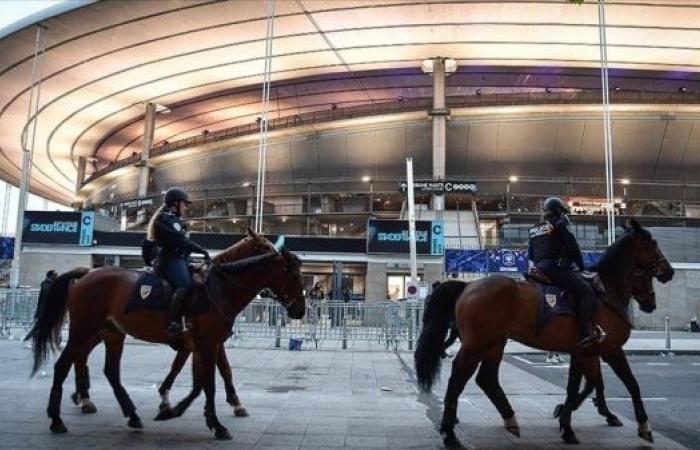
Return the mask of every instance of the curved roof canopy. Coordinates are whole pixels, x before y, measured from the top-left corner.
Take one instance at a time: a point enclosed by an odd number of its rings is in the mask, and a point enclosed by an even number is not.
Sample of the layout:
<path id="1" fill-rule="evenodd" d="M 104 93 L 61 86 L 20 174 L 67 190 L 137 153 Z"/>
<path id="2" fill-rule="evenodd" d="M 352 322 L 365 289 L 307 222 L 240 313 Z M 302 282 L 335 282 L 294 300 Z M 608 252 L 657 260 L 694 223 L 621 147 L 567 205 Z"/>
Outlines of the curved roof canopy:
<path id="1" fill-rule="evenodd" d="M 239 0 L 230 2 L 161 0 L 145 2 L 97 2 L 41 21 L 47 29 L 31 191 L 67 204 L 74 197 L 78 156 L 95 157 L 87 174 L 140 150 L 145 101 L 168 106 L 172 113 L 158 116 L 155 142 L 170 141 L 255 121 L 260 109 L 259 103 L 265 52 L 266 2 Z M 448 96 L 465 96 L 483 92 L 518 93 L 547 88 L 563 90 L 599 89 L 596 71 L 599 59 L 597 17 L 595 1 L 577 7 L 561 0 L 535 1 L 290 0 L 276 2 L 272 70 L 272 117 L 301 114 L 316 110 L 428 98 L 431 94 L 431 79 L 419 71 L 422 60 L 438 55 L 456 59 L 460 67 L 458 74 L 448 78 Z M 606 1 L 611 78 L 625 90 L 647 92 L 700 92 L 700 5 L 690 1 L 646 0 Z M 16 185 L 21 164 L 21 135 L 27 121 L 35 30 L 30 26 L 0 39 L 0 177 Z M 656 151 L 663 146 L 663 126 L 656 143 L 648 147 Z M 691 108 L 686 113 L 699 114 Z"/>

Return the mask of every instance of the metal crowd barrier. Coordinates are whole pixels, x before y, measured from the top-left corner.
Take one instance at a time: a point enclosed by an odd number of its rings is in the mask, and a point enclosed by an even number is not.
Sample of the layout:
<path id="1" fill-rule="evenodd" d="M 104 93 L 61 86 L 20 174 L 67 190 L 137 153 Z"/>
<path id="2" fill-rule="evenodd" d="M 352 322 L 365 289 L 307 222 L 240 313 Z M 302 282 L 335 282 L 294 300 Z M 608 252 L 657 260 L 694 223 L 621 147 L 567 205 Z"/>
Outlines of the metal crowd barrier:
<path id="1" fill-rule="evenodd" d="M 293 320 L 288 317 L 283 306 L 272 299 L 255 299 L 237 316 L 233 329 L 233 334 L 226 344 L 230 346 L 248 345 L 253 339 L 257 345 L 281 347 L 282 343 L 294 339 L 302 340 L 306 348 L 381 348 L 393 350 L 406 349 L 412 351 L 422 328 L 423 301 L 342 302 L 330 301 L 307 301 L 306 316 L 300 320 Z M 32 327 L 39 289 L 1 289 L 0 294 L 0 337 L 11 337 L 13 330 L 24 333 Z"/>
<path id="2" fill-rule="evenodd" d="M 25 331 L 29 330 L 33 323 L 34 313 L 36 308 L 39 290 L 37 289 L 23 289 L 0 289 L 0 337 L 11 337 L 13 329 L 21 329 Z"/>
<path id="3" fill-rule="evenodd" d="M 357 347 L 381 347 L 394 350 L 403 349 L 413 350 L 422 327 L 423 301 L 379 302 L 307 302 L 306 316 L 300 320 L 288 319 L 281 304 L 269 299 L 254 300 L 237 317 L 229 344 L 233 346 L 244 345 L 247 340 L 256 339 L 265 339 L 274 343 L 274 347 L 281 347 L 283 341 L 293 339 L 301 339 L 308 349 L 328 347 L 346 349 L 350 346 Z"/>

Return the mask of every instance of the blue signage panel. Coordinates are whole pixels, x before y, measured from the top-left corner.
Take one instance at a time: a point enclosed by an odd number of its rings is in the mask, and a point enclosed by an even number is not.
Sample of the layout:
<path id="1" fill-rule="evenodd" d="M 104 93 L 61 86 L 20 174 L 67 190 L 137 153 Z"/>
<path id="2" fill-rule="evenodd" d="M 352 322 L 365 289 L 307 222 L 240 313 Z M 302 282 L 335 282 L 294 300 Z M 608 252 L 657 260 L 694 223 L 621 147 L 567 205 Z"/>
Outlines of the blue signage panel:
<path id="1" fill-rule="evenodd" d="M 81 212 L 81 221 L 79 243 L 80 246 L 91 246 L 93 242 L 94 216 L 94 212 Z"/>
<path id="2" fill-rule="evenodd" d="M 527 272 L 528 266 L 527 251 L 522 250 L 498 249 L 489 251 L 488 270 L 490 272 L 496 273 L 503 272 Z"/>
<path id="3" fill-rule="evenodd" d="M 408 221 L 402 220 L 376 220 L 370 219 L 368 223 L 367 232 L 367 253 L 409 253 L 409 230 Z M 444 234 L 442 221 L 416 221 L 416 250 L 419 255 L 442 255 L 444 250 Z"/>
<path id="4" fill-rule="evenodd" d="M 27 243 L 34 243 L 80 245 L 87 246 L 92 245 L 94 222 L 94 212 L 59 212 L 37 211 L 26 211 L 24 216 L 22 242 Z"/>

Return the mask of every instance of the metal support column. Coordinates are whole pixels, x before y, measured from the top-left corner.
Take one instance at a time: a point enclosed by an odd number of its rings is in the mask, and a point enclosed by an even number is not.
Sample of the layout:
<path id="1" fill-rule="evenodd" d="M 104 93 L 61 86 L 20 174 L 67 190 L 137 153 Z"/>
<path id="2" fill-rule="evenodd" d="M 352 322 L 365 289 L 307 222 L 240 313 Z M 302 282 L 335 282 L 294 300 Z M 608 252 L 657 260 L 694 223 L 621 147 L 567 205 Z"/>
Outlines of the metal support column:
<path id="1" fill-rule="evenodd" d="M 446 142 L 446 123 L 448 112 L 446 108 L 445 91 L 445 58 L 437 57 L 432 60 L 433 66 L 433 109 L 429 112 L 432 118 L 433 130 L 432 162 L 433 166 L 433 180 L 445 180 Z M 433 195 L 432 199 L 434 211 L 444 211 L 444 195 Z"/>
<path id="2" fill-rule="evenodd" d="M 615 222 L 614 199 L 612 140 L 609 94 L 608 69 L 607 44 L 606 28 L 605 7 L 604 0 L 599 0 L 598 5 L 598 15 L 599 45 L 601 69 L 603 122 L 606 180 L 606 210 L 608 234 L 608 245 L 612 244 L 615 239 Z"/>
<path id="3" fill-rule="evenodd" d="M 21 256 L 23 225 L 23 218 L 26 207 L 28 189 L 37 128 L 41 89 L 41 84 L 43 77 L 43 60 L 45 44 L 45 36 L 46 28 L 38 24 L 37 29 L 28 109 L 27 116 L 27 121 L 22 134 L 22 165 L 15 237 L 15 243 L 12 267 L 10 274 L 10 286 L 14 288 L 18 287 L 21 264 Z"/>
<path id="4" fill-rule="evenodd" d="M 149 166 L 150 150 L 153 145 L 156 111 L 156 104 L 152 103 L 147 103 L 145 109 L 144 122 L 143 145 L 142 150 L 138 164 L 139 168 L 138 191 L 138 198 L 144 198 L 147 194 L 149 189 L 149 185 L 151 170 Z M 143 223 L 146 219 L 146 212 L 145 208 L 141 208 L 137 213 L 137 223 Z"/>

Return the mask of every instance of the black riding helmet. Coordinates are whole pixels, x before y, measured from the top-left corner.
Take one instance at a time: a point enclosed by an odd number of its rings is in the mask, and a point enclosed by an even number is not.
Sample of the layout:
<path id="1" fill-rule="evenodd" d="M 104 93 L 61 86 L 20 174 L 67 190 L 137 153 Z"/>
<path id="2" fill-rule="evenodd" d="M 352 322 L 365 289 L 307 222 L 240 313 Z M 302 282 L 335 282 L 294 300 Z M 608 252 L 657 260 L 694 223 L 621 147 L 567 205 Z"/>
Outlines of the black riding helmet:
<path id="1" fill-rule="evenodd" d="M 190 203 L 189 197 L 187 193 L 184 189 L 177 187 L 172 187 L 166 191 L 164 198 L 164 202 L 166 206 L 172 206 L 176 203 L 174 202 L 183 201 L 187 203 Z"/>
<path id="2" fill-rule="evenodd" d="M 550 197 L 545 200 L 543 204 L 543 212 L 548 213 L 555 215 L 560 215 L 564 213 L 568 213 L 569 209 L 567 205 L 558 197 Z"/>

